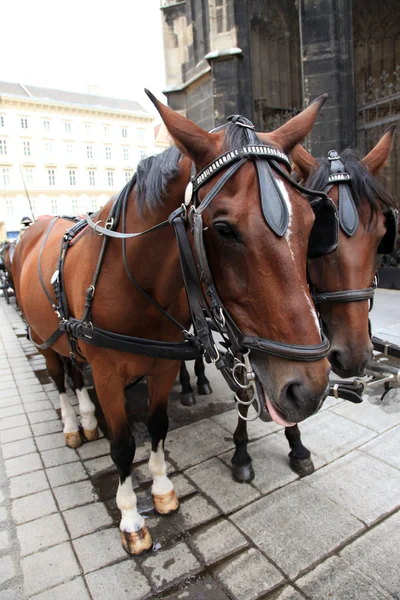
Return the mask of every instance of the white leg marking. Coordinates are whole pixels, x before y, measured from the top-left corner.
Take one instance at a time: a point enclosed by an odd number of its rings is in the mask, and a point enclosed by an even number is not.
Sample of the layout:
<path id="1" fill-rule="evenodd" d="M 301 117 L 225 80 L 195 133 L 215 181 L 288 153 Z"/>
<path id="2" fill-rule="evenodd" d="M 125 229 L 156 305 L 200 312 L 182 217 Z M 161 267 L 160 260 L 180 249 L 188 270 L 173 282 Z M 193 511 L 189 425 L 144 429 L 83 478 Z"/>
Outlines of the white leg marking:
<path id="1" fill-rule="evenodd" d="M 97 421 L 95 417 L 95 407 L 90 398 L 87 390 L 84 386 L 82 389 L 77 389 L 76 393 L 79 403 L 79 408 L 81 419 L 83 429 L 90 431 L 97 427 Z"/>
<path id="2" fill-rule="evenodd" d="M 66 393 L 61 393 L 60 396 L 61 413 L 64 426 L 63 432 L 68 433 L 77 432 L 79 428 L 77 417 L 75 412 L 73 408 L 70 403 L 69 399 Z"/>
<path id="3" fill-rule="evenodd" d="M 157 452 L 151 452 L 148 466 L 153 477 L 152 494 L 155 495 L 163 495 L 169 493 L 173 488 L 173 484 L 166 475 L 166 466 L 162 444 L 160 441 Z"/>
<path id="4" fill-rule="evenodd" d="M 118 489 L 116 499 L 117 505 L 121 513 L 120 530 L 126 532 L 134 532 L 140 530 L 145 524 L 144 518 L 140 515 L 137 509 L 137 502 L 135 493 L 133 491 L 131 477 L 129 476 L 122 485 L 120 482 Z"/>

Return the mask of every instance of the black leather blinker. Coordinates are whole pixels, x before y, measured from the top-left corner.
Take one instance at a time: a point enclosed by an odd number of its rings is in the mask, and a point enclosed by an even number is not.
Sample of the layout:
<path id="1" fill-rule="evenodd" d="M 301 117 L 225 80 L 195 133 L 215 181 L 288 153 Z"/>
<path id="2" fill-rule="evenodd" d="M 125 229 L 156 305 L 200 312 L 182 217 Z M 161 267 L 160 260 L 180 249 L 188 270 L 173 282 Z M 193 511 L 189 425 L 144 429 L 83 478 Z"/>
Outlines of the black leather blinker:
<path id="1" fill-rule="evenodd" d="M 259 183 L 261 198 L 262 209 L 264 217 L 267 223 L 277 236 L 282 237 L 287 230 L 289 223 L 289 211 L 286 203 L 276 179 L 268 162 L 264 160 L 256 159 L 255 161 Z"/>
<path id="2" fill-rule="evenodd" d="M 354 201 L 348 184 L 342 183 L 338 185 L 339 197 L 339 222 L 342 229 L 349 237 L 353 236 L 358 227 L 359 221 L 358 213 Z"/>

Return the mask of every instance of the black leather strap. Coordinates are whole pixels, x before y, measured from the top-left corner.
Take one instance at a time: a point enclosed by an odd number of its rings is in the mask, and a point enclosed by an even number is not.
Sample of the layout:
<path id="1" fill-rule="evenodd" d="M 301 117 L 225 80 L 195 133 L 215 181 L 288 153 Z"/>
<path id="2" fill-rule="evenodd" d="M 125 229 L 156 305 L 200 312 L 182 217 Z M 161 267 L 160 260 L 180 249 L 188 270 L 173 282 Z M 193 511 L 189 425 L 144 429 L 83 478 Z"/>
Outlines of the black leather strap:
<path id="1" fill-rule="evenodd" d="M 400 346 L 397 345 L 391 342 L 385 341 L 377 337 L 372 336 L 371 341 L 375 350 L 382 353 L 392 357 L 400 359 Z"/>
<path id="2" fill-rule="evenodd" d="M 329 341 L 322 332 L 322 343 L 314 345 L 302 345 L 290 344 L 247 335 L 242 335 L 240 339 L 240 344 L 245 348 L 266 353 L 273 356 L 289 360 L 308 362 L 312 362 L 320 360 L 328 355 L 330 347 Z"/>
<path id="3" fill-rule="evenodd" d="M 59 329 L 55 330 L 51 336 L 44 342 L 42 344 L 38 344 L 32 339 L 30 327 L 28 325 L 27 331 L 28 335 L 28 339 L 40 350 L 45 350 L 51 347 L 61 336 L 64 332 Z"/>
<path id="4" fill-rule="evenodd" d="M 341 398 L 350 401 L 354 403 L 361 403 L 363 400 L 362 395 L 364 390 L 364 386 L 362 382 L 352 381 L 354 382 L 344 382 L 340 380 L 336 381 L 330 381 L 329 394 L 330 396 L 334 396 L 336 398 Z"/>
<path id="5" fill-rule="evenodd" d="M 315 304 L 328 303 L 344 303 L 364 301 L 371 300 L 374 296 L 376 288 L 372 286 L 368 288 L 357 290 L 345 290 L 341 291 L 312 294 L 312 298 Z"/>

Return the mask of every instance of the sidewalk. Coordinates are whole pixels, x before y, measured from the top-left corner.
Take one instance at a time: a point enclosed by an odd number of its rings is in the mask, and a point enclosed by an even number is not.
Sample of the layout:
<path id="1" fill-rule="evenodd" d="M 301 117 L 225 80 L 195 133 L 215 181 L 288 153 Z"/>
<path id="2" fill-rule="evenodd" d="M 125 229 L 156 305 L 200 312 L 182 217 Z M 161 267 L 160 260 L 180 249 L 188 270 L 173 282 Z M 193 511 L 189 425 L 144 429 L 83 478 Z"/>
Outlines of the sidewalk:
<path id="1" fill-rule="evenodd" d="M 207 371 L 215 394 L 197 399 L 203 413 L 207 405 L 214 416 L 171 430 L 166 445 L 169 470 L 182 506 L 176 515 L 162 518 L 152 513 L 148 465 L 149 441 L 139 443 L 132 475 L 140 511 L 145 515 L 157 549 L 138 558 L 129 558 L 121 548 L 115 499 L 117 475 L 109 456 L 108 442 L 103 438 L 74 450 L 64 447 L 57 391 L 46 375 L 44 360 L 25 337 L 24 325 L 13 305 L 8 306 L 0 299 L 0 584 L 0 600 L 26 599 L 45 600 L 139 600 L 157 597 L 170 600 L 302 600 L 369 600 L 400 599 L 400 397 L 382 404 L 377 395 L 370 394 L 361 406 L 329 398 L 320 412 L 300 425 L 303 441 L 312 453 L 317 472 L 301 481 L 288 467 L 288 446 L 281 427 L 273 423 L 251 422 L 249 451 L 257 474 L 251 485 L 239 485 L 231 479 L 229 466 L 233 447 L 232 434 L 237 422 L 230 393 L 212 369 Z M 400 343 L 400 292 L 378 290 L 372 319 L 374 334 Z"/>

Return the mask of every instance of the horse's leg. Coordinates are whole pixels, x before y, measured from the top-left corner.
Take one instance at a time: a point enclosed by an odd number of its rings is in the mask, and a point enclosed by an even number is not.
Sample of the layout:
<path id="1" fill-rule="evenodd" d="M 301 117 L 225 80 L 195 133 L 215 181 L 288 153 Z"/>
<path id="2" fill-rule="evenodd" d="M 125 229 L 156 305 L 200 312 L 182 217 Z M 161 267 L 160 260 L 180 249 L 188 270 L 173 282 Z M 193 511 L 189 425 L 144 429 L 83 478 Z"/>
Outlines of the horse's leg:
<path id="1" fill-rule="evenodd" d="M 97 395 L 106 419 L 110 435 L 110 454 L 119 474 L 119 484 L 116 498 L 116 502 L 121 514 L 120 526 L 122 545 L 128 554 L 138 555 L 152 547 L 152 540 L 143 518 L 137 510 L 137 500 L 133 489 L 131 477 L 131 468 L 135 453 L 136 447 L 134 438 L 130 431 L 125 408 L 124 387 L 123 383 L 118 376 L 110 374 L 110 366 L 103 364 L 93 370 L 93 377 Z"/>
<path id="2" fill-rule="evenodd" d="M 302 443 L 299 429 L 297 424 L 293 426 L 285 428 L 285 435 L 289 443 L 291 450 L 289 454 L 289 460 L 291 469 L 296 473 L 302 477 L 306 476 L 312 473 L 315 469 L 310 452 Z"/>
<path id="3" fill-rule="evenodd" d="M 195 360 L 195 365 L 194 367 L 197 378 L 197 389 L 199 395 L 208 395 L 212 393 L 212 389 L 210 383 L 205 374 L 205 368 L 204 361 L 202 355 Z"/>
<path id="4" fill-rule="evenodd" d="M 236 448 L 233 456 L 231 460 L 232 466 L 232 473 L 233 477 L 237 482 L 244 483 L 250 483 L 254 478 L 255 474 L 252 464 L 252 460 L 247 450 L 248 440 L 247 427 L 247 423 L 248 422 L 238 417 L 238 423 L 233 437 Z M 239 404 L 239 412 L 245 417 L 247 417 L 248 409 L 250 407 Z"/>
<path id="5" fill-rule="evenodd" d="M 70 403 L 69 399 L 66 393 L 65 384 L 65 379 L 64 364 L 61 358 L 56 352 L 51 349 L 41 351 L 46 361 L 46 365 L 50 376 L 54 382 L 60 395 L 61 414 L 64 427 L 63 429 L 66 445 L 72 448 L 77 448 L 83 443 L 79 432 L 79 426 L 77 417 L 74 409 Z"/>
<path id="6" fill-rule="evenodd" d="M 185 406 L 191 406 L 197 403 L 194 395 L 193 390 L 190 384 L 190 377 L 186 365 L 182 360 L 180 369 L 179 376 L 181 387 L 180 399 L 181 403 Z"/>
<path id="7" fill-rule="evenodd" d="M 168 418 L 167 411 L 168 395 L 176 376 L 176 368 L 174 367 L 171 371 L 160 376 L 152 376 L 148 378 L 150 413 L 148 424 L 148 428 L 152 443 L 152 448 L 149 463 L 149 469 L 153 477 L 152 493 L 154 506 L 157 513 L 166 515 L 175 511 L 179 508 L 179 502 L 174 490 L 173 484 L 166 474 L 166 466 L 164 454 L 164 448 L 165 440 L 168 430 Z"/>
<path id="8" fill-rule="evenodd" d="M 93 441 L 98 439 L 99 434 L 97 424 L 97 420 L 95 416 L 95 407 L 91 400 L 87 390 L 84 384 L 83 376 L 81 371 L 70 362 L 70 372 L 75 392 L 77 396 L 79 404 L 79 409 L 83 431 L 83 435 L 87 441 Z"/>

